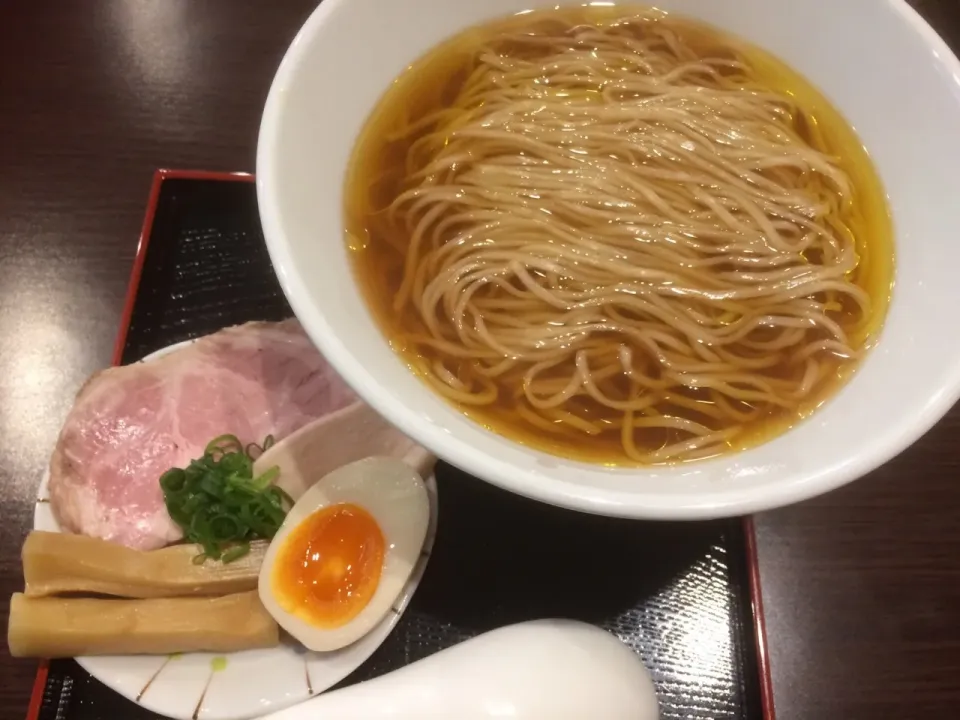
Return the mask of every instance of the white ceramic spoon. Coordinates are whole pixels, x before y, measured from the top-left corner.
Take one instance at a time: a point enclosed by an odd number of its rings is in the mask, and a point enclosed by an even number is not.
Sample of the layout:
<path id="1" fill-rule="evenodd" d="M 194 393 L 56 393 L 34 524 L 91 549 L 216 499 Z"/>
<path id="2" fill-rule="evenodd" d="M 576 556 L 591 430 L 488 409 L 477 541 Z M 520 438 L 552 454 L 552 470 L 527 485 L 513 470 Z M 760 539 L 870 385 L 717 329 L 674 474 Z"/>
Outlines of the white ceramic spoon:
<path id="1" fill-rule="evenodd" d="M 616 637 L 592 625 L 568 620 L 539 620 L 504 627 L 476 637 L 376 679 L 321 695 L 301 704 L 267 716 L 260 720 L 319 720 L 326 717 L 341 720 L 485 720 L 496 717 L 517 720 L 581 720 L 592 717 L 607 720 L 657 720 L 660 714 L 653 684 L 641 660 Z"/>

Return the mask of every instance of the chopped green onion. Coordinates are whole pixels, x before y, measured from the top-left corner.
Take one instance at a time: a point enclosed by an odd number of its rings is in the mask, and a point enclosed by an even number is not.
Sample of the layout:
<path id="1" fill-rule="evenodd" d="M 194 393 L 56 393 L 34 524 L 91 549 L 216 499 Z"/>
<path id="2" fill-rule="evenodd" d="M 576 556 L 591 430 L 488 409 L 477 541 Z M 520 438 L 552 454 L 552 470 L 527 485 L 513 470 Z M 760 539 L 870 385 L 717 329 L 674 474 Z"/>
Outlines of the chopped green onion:
<path id="1" fill-rule="evenodd" d="M 288 494 L 273 485 L 279 474 L 278 467 L 272 467 L 255 477 L 253 473 L 253 460 L 274 444 L 273 436 L 267 436 L 262 445 L 251 443 L 245 446 L 235 435 L 226 434 L 216 437 L 206 446 L 203 457 L 191 461 L 186 468 L 172 468 L 161 475 L 159 481 L 169 515 L 182 529 L 187 540 L 200 545 L 204 550 L 194 558 L 194 563 L 201 564 L 208 558 L 228 563 L 248 554 L 250 540 L 271 539 L 277 532 L 293 502 Z"/>
<path id="2" fill-rule="evenodd" d="M 246 454 L 251 458 L 255 459 L 265 452 L 275 444 L 274 438 L 272 435 L 268 435 L 265 439 L 263 445 L 258 445 L 255 443 L 251 443 L 246 446 Z"/>
<path id="3" fill-rule="evenodd" d="M 248 554 L 250 550 L 249 544 L 238 545 L 233 547 L 224 552 L 221 557 L 221 561 L 225 564 L 238 559 Z"/>

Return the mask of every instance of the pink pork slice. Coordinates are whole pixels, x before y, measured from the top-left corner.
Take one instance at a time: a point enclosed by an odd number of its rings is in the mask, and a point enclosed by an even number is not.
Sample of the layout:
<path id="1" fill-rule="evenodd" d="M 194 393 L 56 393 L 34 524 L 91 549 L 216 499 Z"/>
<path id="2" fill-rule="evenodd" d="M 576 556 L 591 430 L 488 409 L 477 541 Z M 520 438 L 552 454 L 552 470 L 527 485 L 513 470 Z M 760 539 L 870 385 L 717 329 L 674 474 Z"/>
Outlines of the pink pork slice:
<path id="1" fill-rule="evenodd" d="M 262 442 L 268 434 L 279 440 L 313 420 L 340 409 L 357 400 L 355 395 L 321 356 L 295 320 L 278 323 L 250 323 L 216 332 L 159 359 L 100 371 L 83 386 L 64 425 L 51 460 L 49 486 L 52 509 L 63 530 L 93 536 L 139 549 L 155 549 L 182 538 L 182 533 L 166 511 L 158 479 L 168 468 L 184 466 L 201 455 L 209 440 L 228 432 L 247 442 Z"/>

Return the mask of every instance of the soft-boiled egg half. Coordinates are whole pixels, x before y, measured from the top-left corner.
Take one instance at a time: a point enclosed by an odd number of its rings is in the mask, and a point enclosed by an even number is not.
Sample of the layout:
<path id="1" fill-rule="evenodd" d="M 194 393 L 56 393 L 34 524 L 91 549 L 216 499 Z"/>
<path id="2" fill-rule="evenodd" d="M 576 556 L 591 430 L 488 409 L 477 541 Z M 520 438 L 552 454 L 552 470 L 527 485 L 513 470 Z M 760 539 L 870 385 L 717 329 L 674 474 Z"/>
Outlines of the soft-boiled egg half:
<path id="1" fill-rule="evenodd" d="M 430 504 L 424 481 L 414 469 L 397 458 L 370 457 L 344 466 L 324 476 L 297 500 L 268 548 L 259 574 L 258 591 L 263 605 L 281 627 L 311 651 L 330 651 L 345 647 L 365 635 L 390 611 L 417 563 L 429 526 Z"/>

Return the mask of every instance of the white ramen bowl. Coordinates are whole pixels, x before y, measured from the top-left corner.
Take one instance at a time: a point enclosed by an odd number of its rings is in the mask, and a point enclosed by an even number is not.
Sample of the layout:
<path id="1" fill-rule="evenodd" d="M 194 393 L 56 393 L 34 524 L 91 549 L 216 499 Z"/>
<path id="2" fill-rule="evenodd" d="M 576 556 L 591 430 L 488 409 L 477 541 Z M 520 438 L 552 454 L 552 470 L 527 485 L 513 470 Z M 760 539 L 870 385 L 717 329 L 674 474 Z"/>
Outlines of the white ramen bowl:
<path id="1" fill-rule="evenodd" d="M 960 181 L 960 61 L 903 0 L 661 0 L 659 8 L 701 19 L 773 52 L 816 84 L 854 126 L 874 160 L 887 192 L 894 217 L 897 258 L 893 298 L 880 340 L 851 381 L 806 420 L 762 446 L 710 460 L 663 467 L 614 469 L 553 457 L 492 433 L 466 418 L 413 375 L 387 344 L 355 283 L 343 238 L 343 180 L 356 135 L 392 79 L 419 56 L 456 32 L 483 21 L 530 8 L 556 5 L 544 0 L 325 0 L 307 21 L 288 50 L 275 77 L 262 117 L 257 158 L 257 192 L 267 246 L 286 296 L 309 335 L 346 381 L 389 421 L 452 464 L 505 489 L 549 503 L 605 515 L 657 519 L 711 518 L 764 510 L 813 497 L 856 479 L 899 453 L 931 427 L 960 396 L 960 340 L 954 308 L 960 307 Z"/>

